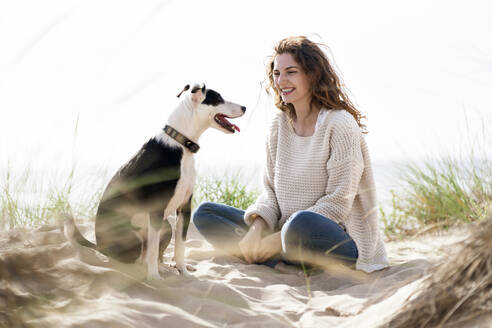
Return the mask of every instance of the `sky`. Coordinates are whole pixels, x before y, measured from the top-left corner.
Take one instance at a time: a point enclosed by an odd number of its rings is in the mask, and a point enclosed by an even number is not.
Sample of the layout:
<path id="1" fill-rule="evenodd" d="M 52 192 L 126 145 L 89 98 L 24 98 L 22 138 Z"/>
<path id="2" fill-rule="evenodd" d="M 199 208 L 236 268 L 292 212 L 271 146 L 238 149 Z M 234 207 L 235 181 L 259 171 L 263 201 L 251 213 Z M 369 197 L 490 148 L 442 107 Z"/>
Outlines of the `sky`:
<path id="1" fill-rule="evenodd" d="M 186 83 L 202 82 L 221 93 L 224 98 L 247 107 L 246 115 L 234 121 L 241 129 L 240 133 L 227 135 L 215 130 L 207 131 L 199 141 L 201 148 L 197 156 L 198 167 L 261 166 L 264 158 L 264 143 L 269 121 L 277 111 L 265 91 L 265 63 L 277 41 L 291 35 L 304 35 L 329 47 L 328 55 L 358 108 L 367 116 L 369 150 L 374 162 L 413 159 L 454 151 L 468 141 L 481 136 L 492 120 L 492 1 L 382 1 L 291 1 L 218 1 L 98 0 L 72 1 L 0 0 L 0 165 L 8 162 L 16 167 L 32 165 L 55 170 L 75 162 L 80 166 L 115 170 L 132 156 L 146 140 L 160 131 L 179 100 L 176 95 Z"/>

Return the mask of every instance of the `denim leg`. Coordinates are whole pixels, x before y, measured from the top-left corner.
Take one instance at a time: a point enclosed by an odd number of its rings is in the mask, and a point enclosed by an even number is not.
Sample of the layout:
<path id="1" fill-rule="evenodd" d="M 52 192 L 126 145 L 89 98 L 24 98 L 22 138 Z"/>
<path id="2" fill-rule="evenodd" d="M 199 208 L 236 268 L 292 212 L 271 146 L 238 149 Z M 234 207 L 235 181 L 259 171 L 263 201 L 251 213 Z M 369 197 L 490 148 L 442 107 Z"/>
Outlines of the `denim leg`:
<path id="1" fill-rule="evenodd" d="M 209 202 L 206 202 L 199 205 L 193 215 L 193 222 L 200 233 L 204 238 L 216 248 L 225 251 L 225 252 L 242 258 L 238 243 L 244 236 L 248 232 L 249 228 L 244 222 L 244 211 L 227 205 Z M 273 267 L 280 261 L 271 259 L 265 262 L 258 263 Z"/>
<path id="2" fill-rule="evenodd" d="M 244 211 L 226 205 L 209 202 L 205 202 L 200 205 L 193 214 L 193 222 L 200 233 L 204 238 L 216 248 L 220 249 L 234 255 L 240 254 L 238 243 L 247 232 L 249 228 L 243 221 Z"/>
<path id="3" fill-rule="evenodd" d="M 337 223 L 319 214 L 308 211 L 298 211 L 292 215 L 282 228 L 281 233 L 283 254 L 287 259 L 291 259 L 297 262 L 302 258 L 302 262 L 312 263 L 309 257 L 311 255 L 331 256 L 352 263 L 356 261 L 358 257 L 358 251 L 355 243 L 345 230 L 340 227 Z"/>

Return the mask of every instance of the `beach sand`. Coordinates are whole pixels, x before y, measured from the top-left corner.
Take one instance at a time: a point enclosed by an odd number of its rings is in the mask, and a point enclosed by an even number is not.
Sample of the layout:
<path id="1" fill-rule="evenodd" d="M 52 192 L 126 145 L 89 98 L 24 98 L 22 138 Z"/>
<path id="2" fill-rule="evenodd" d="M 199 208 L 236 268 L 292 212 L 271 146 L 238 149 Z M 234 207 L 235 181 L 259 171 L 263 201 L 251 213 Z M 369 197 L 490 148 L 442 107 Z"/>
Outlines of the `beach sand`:
<path id="1" fill-rule="evenodd" d="M 377 327 L 397 313 L 407 299 L 414 297 L 431 267 L 451 254 L 454 249 L 452 245 L 466 238 L 470 234 L 466 228 L 445 233 L 386 244 L 391 264 L 390 268 L 371 274 L 352 271 L 318 272 L 307 278 L 302 270 L 292 267 L 288 274 L 262 265 L 249 265 L 239 259 L 218 253 L 191 227 L 188 235 L 186 259 L 196 270 L 190 279 L 180 277 L 171 269 L 162 272 L 163 282 L 149 284 L 143 280 L 146 271 L 139 265 L 118 265 L 93 250 L 78 252 L 55 226 L 44 226 L 37 229 L 18 228 L 0 232 L 0 326 L 11 327 L 33 326 L 38 327 L 222 327 Z M 94 239 L 94 222 L 78 220 L 77 224 L 87 238 Z M 171 263 L 173 245 L 171 244 L 164 255 L 166 263 Z M 491 327 L 489 318 L 472 327 Z"/>

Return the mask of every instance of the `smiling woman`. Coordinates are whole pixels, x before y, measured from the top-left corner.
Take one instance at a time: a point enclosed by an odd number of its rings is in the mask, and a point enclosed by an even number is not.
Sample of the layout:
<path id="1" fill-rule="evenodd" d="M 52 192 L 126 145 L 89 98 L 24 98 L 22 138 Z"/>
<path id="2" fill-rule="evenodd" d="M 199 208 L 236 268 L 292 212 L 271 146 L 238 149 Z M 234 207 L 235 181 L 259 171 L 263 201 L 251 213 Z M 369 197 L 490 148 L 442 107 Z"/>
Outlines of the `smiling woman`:
<path id="1" fill-rule="evenodd" d="M 342 90 L 341 83 L 320 47 L 305 37 L 290 37 L 279 42 L 267 67 L 270 88 L 274 90 L 276 107 L 281 111 L 273 120 L 267 142 L 263 193 L 246 211 L 222 204 L 204 203 L 195 211 L 193 221 L 198 229 L 214 246 L 244 259 L 249 263 L 259 263 L 279 268 L 285 263 L 299 265 L 322 266 L 334 260 L 353 265 L 358 269 L 368 272 L 382 269 L 388 266 L 388 259 L 378 228 L 377 208 L 372 168 L 363 132 L 362 116 Z"/>

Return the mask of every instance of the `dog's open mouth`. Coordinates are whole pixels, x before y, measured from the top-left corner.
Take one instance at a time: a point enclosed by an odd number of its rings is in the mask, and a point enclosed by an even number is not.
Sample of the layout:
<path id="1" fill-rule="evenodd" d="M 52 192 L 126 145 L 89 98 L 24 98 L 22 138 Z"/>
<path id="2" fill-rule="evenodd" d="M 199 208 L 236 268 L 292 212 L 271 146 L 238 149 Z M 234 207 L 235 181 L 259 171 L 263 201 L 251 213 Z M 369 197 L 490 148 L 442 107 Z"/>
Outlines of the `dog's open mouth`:
<path id="1" fill-rule="evenodd" d="M 225 129 L 233 133 L 236 131 L 240 132 L 240 131 L 239 127 L 231 123 L 226 119 L 228 118 L 226 115 L 222 114 L 216 114 L 214 118 L 217 123 Z"/>

